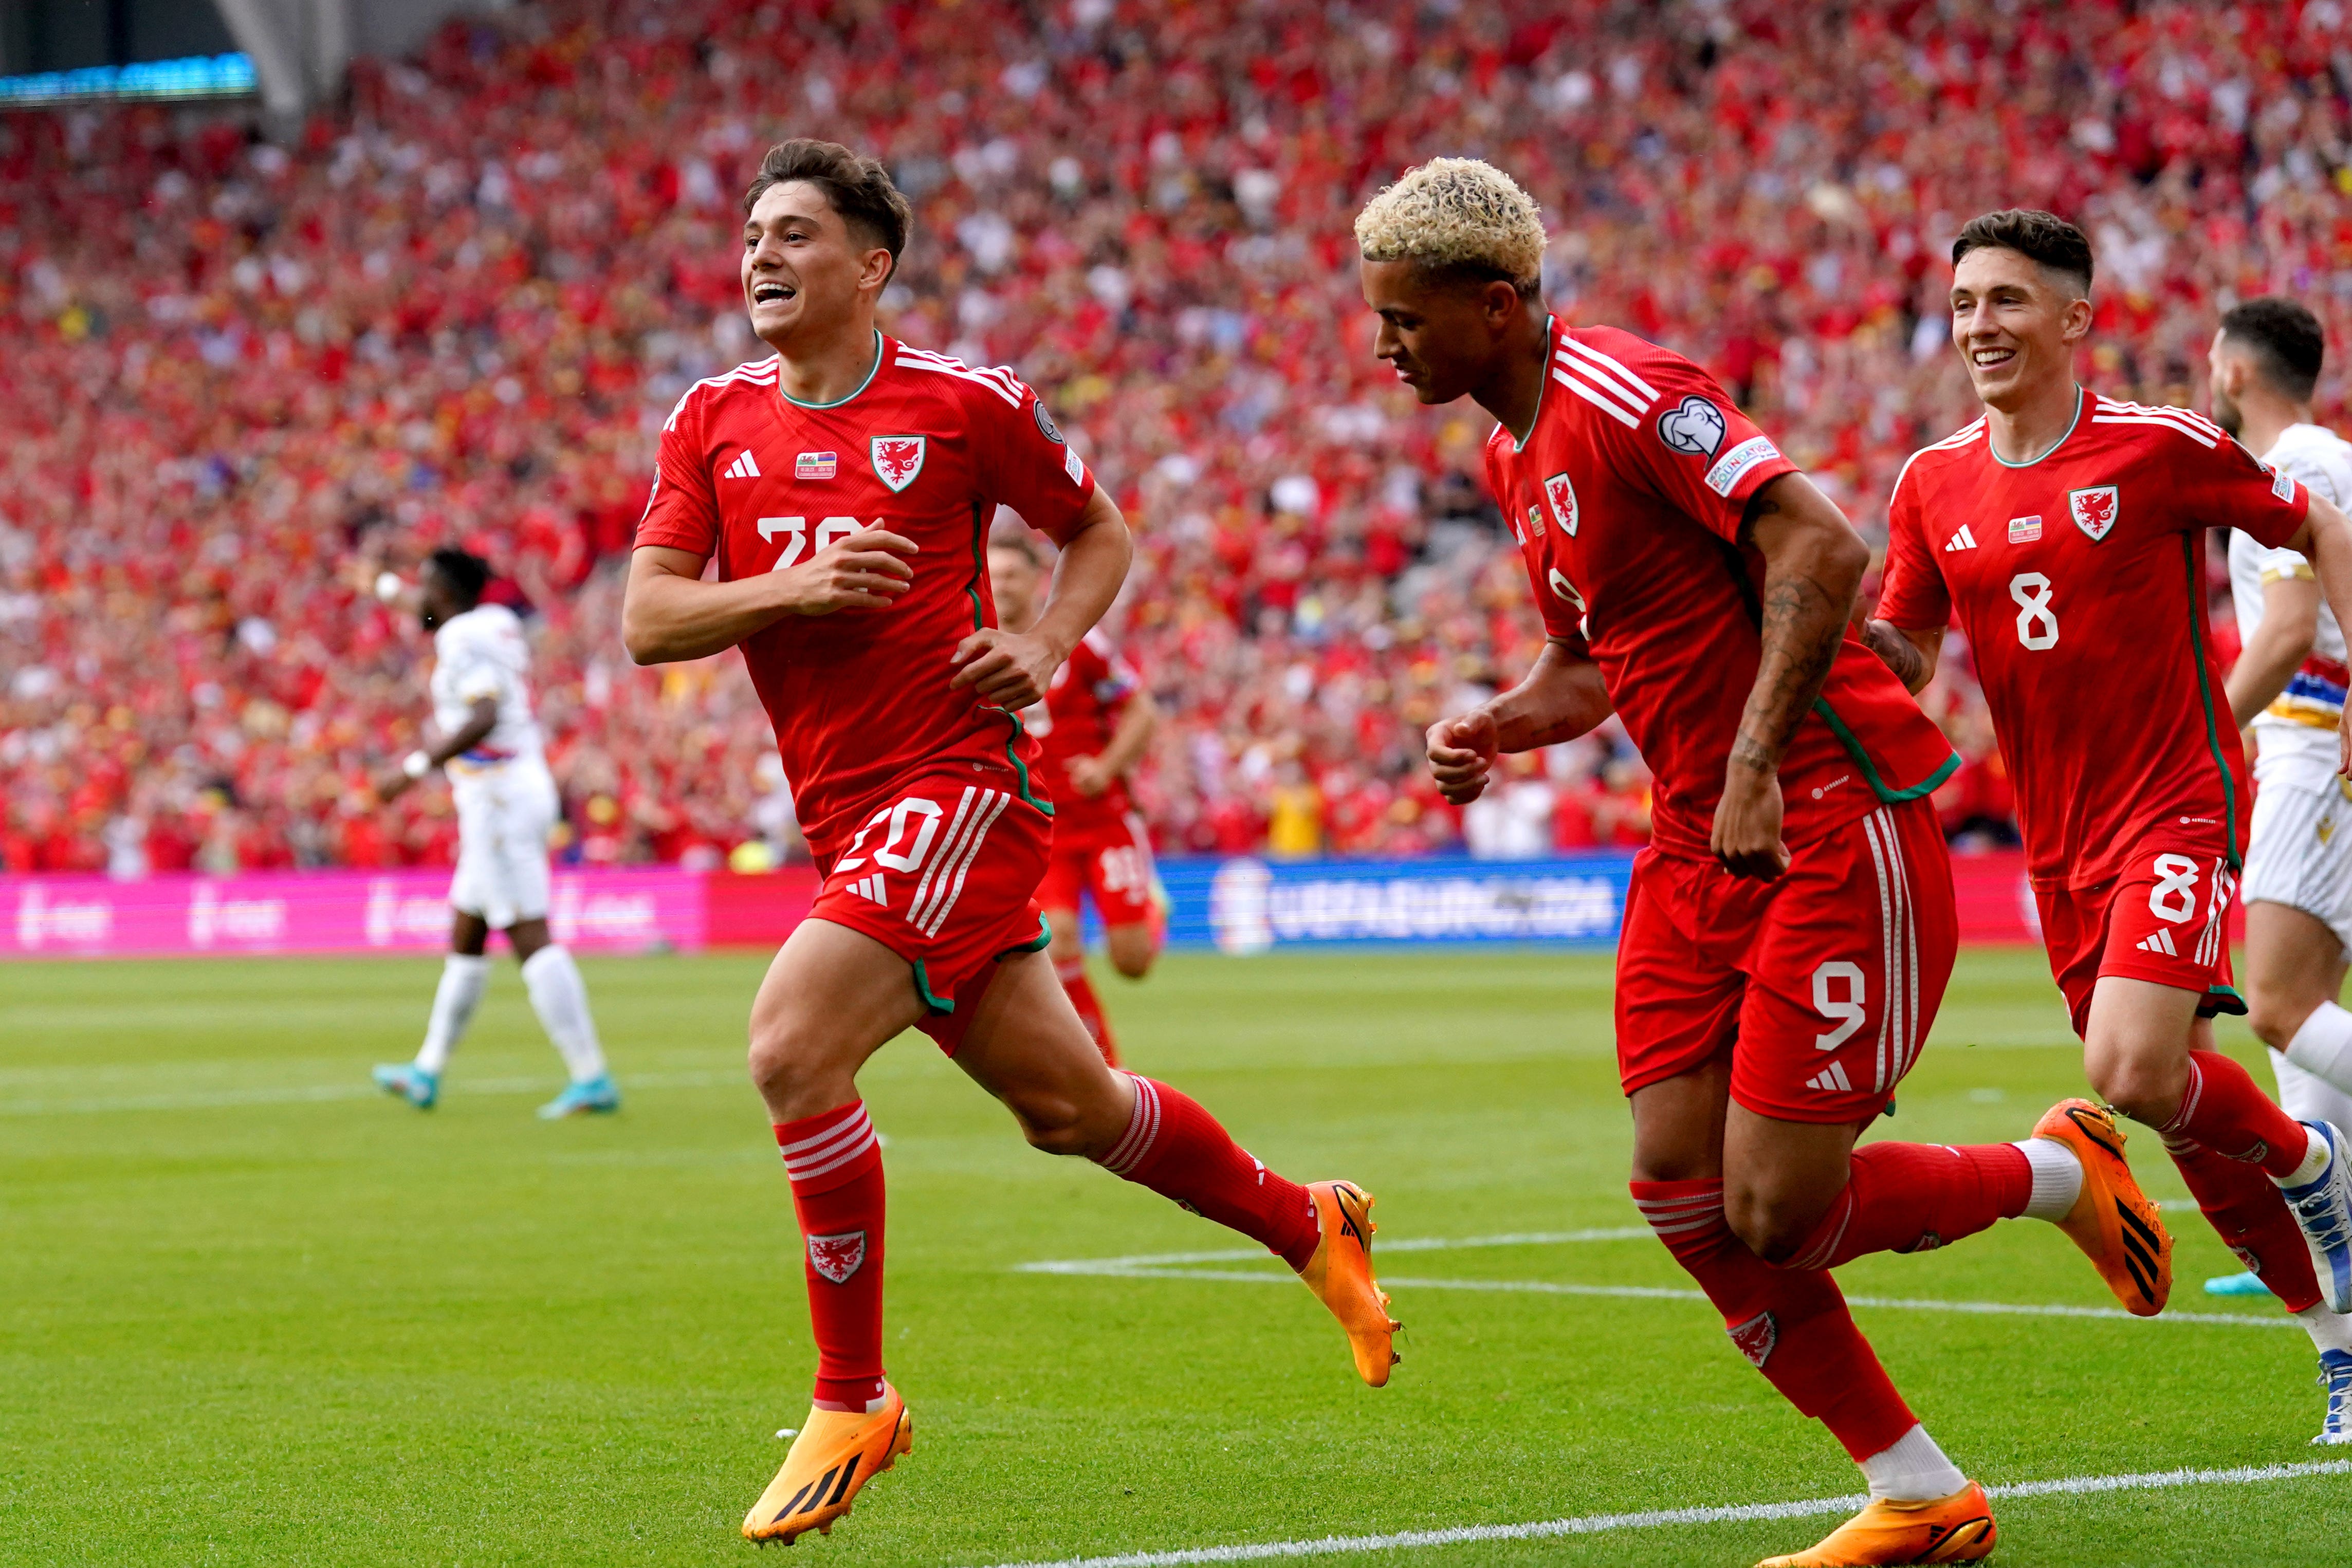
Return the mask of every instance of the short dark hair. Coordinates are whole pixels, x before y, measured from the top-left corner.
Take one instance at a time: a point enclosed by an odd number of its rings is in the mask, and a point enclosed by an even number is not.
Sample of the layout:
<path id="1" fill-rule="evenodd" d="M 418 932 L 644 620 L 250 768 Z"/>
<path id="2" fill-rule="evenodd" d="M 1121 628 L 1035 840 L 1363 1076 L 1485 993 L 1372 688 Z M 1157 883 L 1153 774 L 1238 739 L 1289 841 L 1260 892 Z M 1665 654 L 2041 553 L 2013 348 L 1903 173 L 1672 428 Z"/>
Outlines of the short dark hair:
<path id="1" fill-rule="evenodd" d="M 444 547 L 433 550 L 426 559 L 427 566 L 440 576 L 452 591 L 464 601 L 469 609 L 478 604 L 490 579 L 491 570 L 488 561 L 460 548 Z"/>
<path id="2" fill-rule="evenodd" d="M 1541 297 L 1541 277 L 1520 277 L 1492 263 L 1475 261 L 1428 262 L 1415 259 L 1414 269 L 1422 284 L 1432 288 L 1475 294 L 1492 282 L 1508 282 L 1523 301 L 1534 301 Z"/>
<path id="3" fill-rule="evenodd" d="M 852 231 L 890 252 L 893 276 L 907 242 L 911 225 L 911 207 L 879 160 L 861 155 L 840 143 L 811 138 L 795 138 L 770 147 L 742 201 L 746 216 L 772 185 L 801 181 L 816 185 Z"/>
<path id="4" fill-rule="evenodd" d="M 2263 379 L 2296 402 L 2311 401 L 2324 362 L 2325 342 L 2323 328 L 2315 314 L 2300 302 L 2279 296 L 2265 296 L 2240 303 L 2222 315 L 2220 327 L 2227 339 L 2252 350 Z"/>
<path id="5" fill-rule="evenodd" d="M 1964 225 L 1951 250 L 1955 267 L 1970 251 L 1981 248 L 2004 248 L 2017 252 L 2050 270 L 2060 272 L 2075 284 L 2083 298 L 2088 295 L 2094 274 L 2092 247 L 2085 235 L 2074 225 L 2048 212 L 2036 209 L 2005 209 L 1979 215 Z"/>

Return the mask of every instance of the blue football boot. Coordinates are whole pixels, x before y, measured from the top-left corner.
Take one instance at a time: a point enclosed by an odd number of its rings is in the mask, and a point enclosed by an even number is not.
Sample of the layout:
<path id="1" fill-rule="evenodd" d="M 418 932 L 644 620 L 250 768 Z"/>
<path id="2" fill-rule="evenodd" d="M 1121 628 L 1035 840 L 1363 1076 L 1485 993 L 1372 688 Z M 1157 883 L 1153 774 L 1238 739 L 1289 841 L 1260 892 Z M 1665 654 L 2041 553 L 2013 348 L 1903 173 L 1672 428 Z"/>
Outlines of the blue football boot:
<path id="1" fill-rule="evenodd" d="M 376 1085 L 388 1093 L 398 1095 L 418 1110 L 432 1109 L 437 1100 L 438 1075 L 416 1067 L 414 1063 L 379 1064 L 373 1069 L 373 1077 Z"/>
<path id="2" fill-rule="evenodd" d="M 579 1114 L 609 1113 L 618 1111 L 621 1103 L 616 1085 L 607 1072 L 586 1082 L 569 1084 L 556 1098 L 538 1108 L 537 1114 L 541 1119 L 554 1120 Z"/>
<path id="3" fill-rule="evenodd" d="M 2296 1186 L 2283 1186 L 2281 1190 L 2307 1243 L 2323 1301 L 2336 1313 L 2352 1312 L 2352 1169 L 2348 1169 L 2345 1136 L 2331 1123 L 2310 1122 L 2302 1124 L 2325 1139 L 2330 1155 L 2326 1166 L 2315 1180 Z"/>

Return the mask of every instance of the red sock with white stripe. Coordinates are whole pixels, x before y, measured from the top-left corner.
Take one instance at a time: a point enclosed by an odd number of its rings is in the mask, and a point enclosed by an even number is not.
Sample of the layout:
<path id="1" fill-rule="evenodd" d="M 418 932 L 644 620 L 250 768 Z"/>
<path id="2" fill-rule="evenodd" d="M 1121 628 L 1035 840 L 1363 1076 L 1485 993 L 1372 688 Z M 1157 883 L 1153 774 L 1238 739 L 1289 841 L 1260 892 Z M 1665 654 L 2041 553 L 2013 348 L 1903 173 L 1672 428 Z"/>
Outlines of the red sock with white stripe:
<path id="1" fill-rule="evenodd" d="M 1074 1006 L 1081 1020 L 1106 1062 L 1115 1068 L 1119 1065 L 1119 1055 L 1096 993 L 1087 976 L 1084 959 L 1055 964 L 1056 977 Z"/>
<path id="2" fill-rule="evenodd" d="M 1802 1270 L 1829 1270 L 1877 1250 L 1905 1253 L 1947 1245 L 1987 1228 L 1998 1219 L 2022 1215 L 2033 1192 L 2033 1170 L 2025 1152 L 2012 1143 L 1960 1147 L 1882 1141 L 1853 1150 L 1848 1182 L 1797 1252 L 1783 1267 Z"/>
<path id="3" fill-rule="evenodd" d="M 2257 1166 L 2276 1181 L 2294 1178 L 2309 1158 L 2315 1135 L 2265 1095 L 2248 1071 L 2232 1059 L 2215 1051 L 2193 1050 L 2189 1052 L 2189 1076 L 2179 1109 L 2157 1130 L 2168 1138 L 2184 1138 L 2235 1160 Z"/>
<path id="4" fill-rule="evenodd" d="M 1630 1183 L 1635 1203 L 1664 1243 L 1720 1312 L 1734 1344 L 1798 1410 L 1825 1424 L 1858 1464 L 1895 1448 L 1918 1424 L 1853 1322 L 1837 1285 L 1825 1271 L 1770 1269 L 1737 1239 L 1725 1218 L 1721 1179 Z"/>
<path id="5" fill-rule="evenodd" d="M 2226 1246 L 2276 1295 L 2290 1312 L 2301 1312 L 2320 1302 L 2321 1297 L 2307 1245 L 2276 1184 L 2252 1164 L 2224 1156 L 2193 1140 L 2167 1134 L 2164 1145 L 2203 1214 Z"/>
<path id="6" fill-rule="evenodd" d="M 1120 1177 L 1141 1185 L 1199 1215 L 1246 1235 L 1278 1255 L 1295 1270 L 1305 1268 L 1321 1238 L 1312 1199 L 1304 1186 L 1272 1172 L 1237 1145 L 1213 1116 L 1195 1101 L 1165 1084 L 1128 1072 L 1135 1089 L 1135 1107 L 1125 1134 L 1096 1162 Z"/>
<path id="7" fill-rule="evenodd" d="M 882 1397 L 883 1265 L 886 1194 L 879 1145 L 861 1100 L 816 1115 L 773 1126 L 784 1159 L 802 1234 L 813 1333 L 820 1353 L 813 1401 L 823 1408 L 864 1412 Z"/>

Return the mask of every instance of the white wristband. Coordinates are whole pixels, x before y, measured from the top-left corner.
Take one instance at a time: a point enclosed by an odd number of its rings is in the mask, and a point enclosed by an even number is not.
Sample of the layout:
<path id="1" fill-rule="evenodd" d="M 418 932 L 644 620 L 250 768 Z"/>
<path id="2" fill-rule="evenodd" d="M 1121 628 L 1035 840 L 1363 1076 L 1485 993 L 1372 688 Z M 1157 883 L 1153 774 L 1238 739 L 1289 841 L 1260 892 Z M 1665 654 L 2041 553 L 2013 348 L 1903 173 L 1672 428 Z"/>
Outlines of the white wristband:
<path id="1" fill-rule="evenodd" d="M 413 780 L 423 779 L 432 767 L 431 759 L 427 752 L 418 749 L 411 752 L 403 760 L 402 770 L 405 776 Z"/>
<path id="2" fill-rule="evenodd" d="M 405 586 L 402 579 L 393 571 L 383 570 L 377 575 L 373 584 L 373 593 L 382 602 L 390 603 L 397 600 Z"/>

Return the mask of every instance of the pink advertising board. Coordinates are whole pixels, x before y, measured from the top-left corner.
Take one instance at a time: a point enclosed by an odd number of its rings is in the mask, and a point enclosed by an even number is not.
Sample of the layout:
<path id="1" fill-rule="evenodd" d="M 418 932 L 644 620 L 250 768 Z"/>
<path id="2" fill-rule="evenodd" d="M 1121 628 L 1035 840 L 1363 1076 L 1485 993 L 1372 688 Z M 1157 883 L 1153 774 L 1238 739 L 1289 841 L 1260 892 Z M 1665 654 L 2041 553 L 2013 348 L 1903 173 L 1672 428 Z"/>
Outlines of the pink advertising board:
<path id="1" fill-rule="evenodd" d="M 446 946 L 450 921 L 447 871 L 321 872 L 224 876 L 166 875 L 121 883 L 100 876 L 0 876 L 0 959 L 18 957 L 437 951 Z M 698 948 L 706 944 L 706 877 L 669 867 L 556 873 L 549 918 L 556 939 L 583 952 L 638 952 L 658 947 Z"/>

